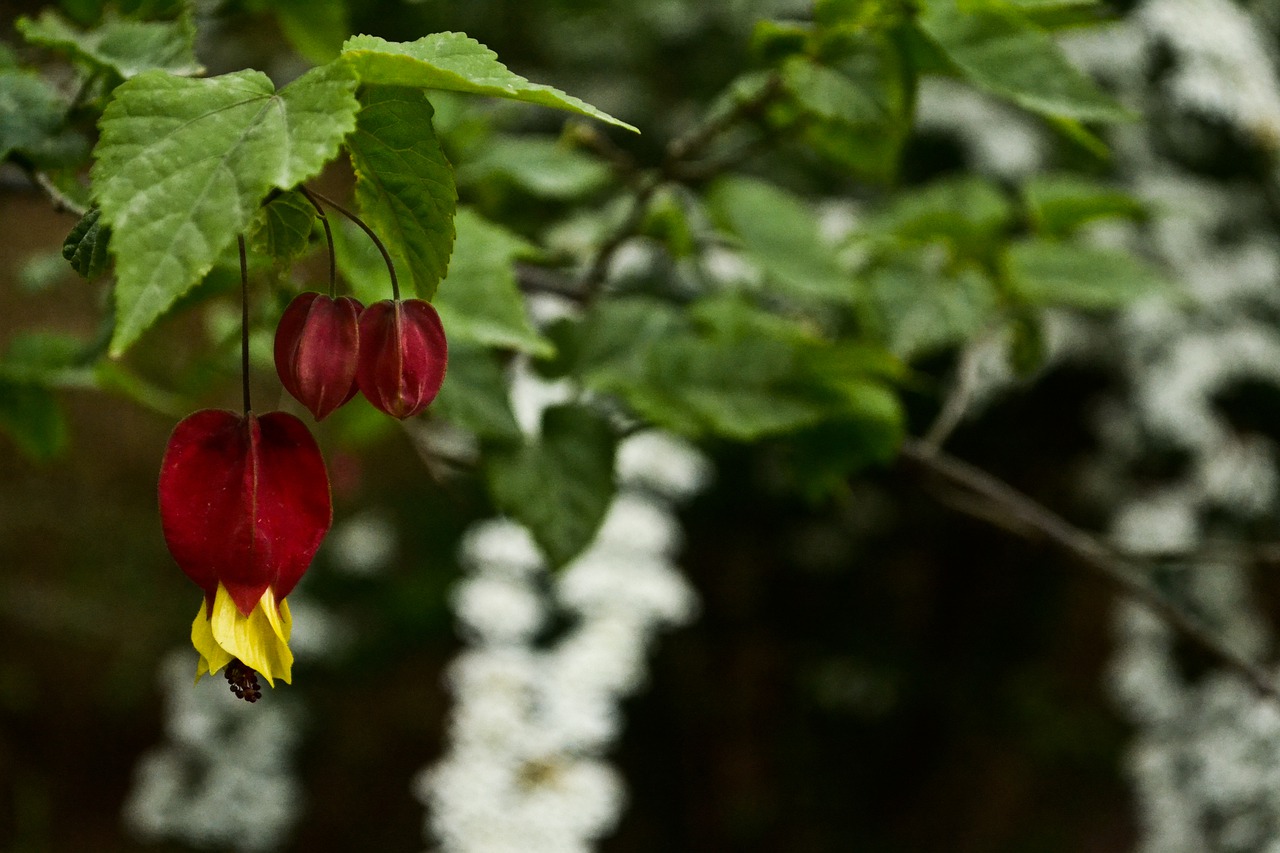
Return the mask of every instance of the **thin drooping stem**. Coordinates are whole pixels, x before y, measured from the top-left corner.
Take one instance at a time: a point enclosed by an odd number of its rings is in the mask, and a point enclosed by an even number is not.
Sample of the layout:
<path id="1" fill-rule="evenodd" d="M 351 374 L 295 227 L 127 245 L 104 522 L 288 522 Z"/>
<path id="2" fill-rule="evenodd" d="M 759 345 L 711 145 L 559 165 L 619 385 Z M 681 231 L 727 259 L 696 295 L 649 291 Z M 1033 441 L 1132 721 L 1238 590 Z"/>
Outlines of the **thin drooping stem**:
<path id="1" fill-rule="evenodd" d="M 400 302 L 400 292 L 396 272 L 390 254 L 381 240 L 371 228 L 358 216 L 318 191 L 313 190 L 303 191 L 307 193 L 348 218 L 366 233 L 380 252 L 388 269 L 393 294 L 393 298 L 396 302 Z"/>
<path id="2" fill-rule="evenodd" d="M 1259 695 L 1280 703 L 1280 685 L 1268 668 L 1232 649 L 1198 618 L 1170 599 L 1149 582 L 1132 560 L 1117 552 L 1097 537 L 1075 526 L 1033 499 L 994 476 L 916 439 L 908 439 L 901 448 L 902 459 L 964 495 L 970 500 L 948 501 L 952 507 L 976 518 L 998 524 L 1027 538 L 1042 537 L 1074 557 L 1082 565 L 1117 588 L 1122 595 L 1146 608 L 1174 630 L 1212 655 L 1248 682 Z"/>
<path id="3" fill-rule="evenodd" d="M 247 416 L 251 409 L 249 374 L 249 319 L 248 296 L 248 274 L 245 241 L 243 235 L 238 235 L 239 256 L 242 281 L 242 320 L 241 349 L 243 405 L 244 412 Z"/>
<path id="4" fill-rule="evenodd" d="M 336 299 L 336 271 L 335 248 L 330 224 L 324 211 L 317 199 L 304 187 L 299 184 L 298 189 L 301 193 L 314 207 L 322 223 L 327 243 L 329 264 L 329 295 L 331 299 Z"/>

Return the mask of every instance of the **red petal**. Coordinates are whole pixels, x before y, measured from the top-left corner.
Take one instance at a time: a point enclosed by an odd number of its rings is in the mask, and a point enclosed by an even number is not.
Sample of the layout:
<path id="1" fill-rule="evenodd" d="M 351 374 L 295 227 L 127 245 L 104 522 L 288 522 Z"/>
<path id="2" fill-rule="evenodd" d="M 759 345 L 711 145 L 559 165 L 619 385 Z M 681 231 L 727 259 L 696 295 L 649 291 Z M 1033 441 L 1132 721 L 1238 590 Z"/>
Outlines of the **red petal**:
<path id="1" fill-rule="evenodd" d="M 181 421 L 172 433 L 162 465 L 159 487 L 161 521 L 167 545 L 183 572 L 201 587 L 210 601 L 219 581 L 225 585 L 240 611 L 248 616 L 268 586 L 273 586 L 278 599 L 288 595 L 309 565 L 332 521 L 329 485 L 321 453 L 305 425 L 294 416 L 281 412 L 241 417 L 230 411 L 202 410 Z"/>
<path id="2" fill-rule="evenodd" d="M 419 413 L 434 400 L 444 380 L 447 362 L 447 346 L 442 324 L 435 309 L 423 300 L 412 299 L 396 302 L 385 300 L 370 305 L 360 317 L 360 355 L 357 373 L 357 384 L 370 403 L 387 414 L 403 419 Z"/>
<path id="3" fill-rule="evenodd" d="M 355 379 L 358 354 L 358 318 L 363 306 L 351 297 L 332 298 L 318 293 L 308 292 L 301 294 L 292 301 L 282 316 L 275 335 L 274 354 L 278 375 L 286 390 L 310 410 L 318 422 L 353 397 L 357 390 Z"/>

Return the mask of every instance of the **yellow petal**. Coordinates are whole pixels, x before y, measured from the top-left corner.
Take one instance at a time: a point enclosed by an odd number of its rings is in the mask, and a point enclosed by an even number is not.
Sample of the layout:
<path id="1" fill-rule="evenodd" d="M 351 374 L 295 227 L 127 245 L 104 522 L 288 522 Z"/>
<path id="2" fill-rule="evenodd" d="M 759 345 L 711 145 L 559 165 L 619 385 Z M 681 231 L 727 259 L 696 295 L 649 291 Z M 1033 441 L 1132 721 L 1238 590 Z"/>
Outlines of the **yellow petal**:
<path id="1" fill-rule="evenodd" d="M 203 608 L 192 628 L 192 640 L 201 657 L 197 670 L 197 682 L 202 674 L 216 672 L 235 658 L 262 675 L 273 688 L 275 677 L 290 683 L 293 656 L 287 645 L 291 630 L 291 616 L 286 602 L 277 603 L 272 590 L 268 589 L 248 616 L 241 614 L 227 590 L 220 584 L 217 589 L 211 618 L 206 618 Z"/>
<path id="2" fill-rule="evenodd" d="M 193 622 L 191 632 L 191 640 L 200 657 L 197 667 L 196 683 L 206 674 L 215 674 L 232 660 L 234 656 L 219 645 L 214 638 L 207 612 L 206 604 L 202 598 L 199 610 Z"/>

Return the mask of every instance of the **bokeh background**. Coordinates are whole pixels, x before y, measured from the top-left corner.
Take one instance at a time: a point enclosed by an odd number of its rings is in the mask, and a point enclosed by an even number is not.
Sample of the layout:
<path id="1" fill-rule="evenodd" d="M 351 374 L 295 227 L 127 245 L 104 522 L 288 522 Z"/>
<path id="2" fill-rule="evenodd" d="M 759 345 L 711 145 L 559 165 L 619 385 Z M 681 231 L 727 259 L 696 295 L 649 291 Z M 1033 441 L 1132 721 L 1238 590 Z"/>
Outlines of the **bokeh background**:
<path id="1" fill-rule="evenodd" d="M 893 465 L 857 477 L 838 497 L 816 504 L 797 498 L 771 445 L 703 447 L 713 472 L 705 487 L 675 509 L 683 537 L 676 559 L 699 599 L 697 618 L 657 638 L 642 689 L 623 703 L 623 734 L 609 757 L 625 781 L 625 811 L 600 851 L 981 851 L 1274 850 L 1266 797 L 1219 803 L 1223 827 L 1243 813 L 1265 828 L 1197 848 L 1164 842 L 1134 748 L 1151 724 L 1118 692 L 1114 592 L 1053 549 L 952 511 L 914 471 Z M 413 851 L 428 845 L 415 778 L 444 753 L 450 700 L 443 673 L 461 647 L 449 594 L 464 574 L 457 555 L 466 530 L 494 512 L 474 478 L 433 468 L 412 431 L 374 427 L 360 400 L 316 429 L 334 475 L 336 528 L 299 591 L 301 644 L 295 682 L 248 711 L 276 714 L 264 741 L 229 759 L 262 763 L 261 836 L 243 815 L 202 815 L 215 829 L 187 834 L 136 817 L 146 758 L 186 737 L 217 744 L 227 723 L 184 710 L 178 686 L 196 663 L 185 638 L 200 596 L 171 562 L 160 535 L 154 484 L 169 429 L 166 394 L 218 408 L 236 403 L 238 377 L 227 334 L 230 297 L 198 315 L 182 315 L 160 326 L 128 362 L 155 390 L 154 407 L 93 391 L 62 393 L 66 449 L 41 462 L 0 440 L 0 849 L 11 853 L 215 849 Z M 1046 367 L 1028 379 L 995 376 L 948 449 L 1013 483 L 1082 526 L 1156 543 L 1184 515 L 1198 519 L 1190 542 L 1266 540 L 1274 527 L 1274 482 L 1236 499 L 1198 500 L 1204 444 L 1151 426 L 1172 404 L 1150 400 L 1152 387 L 1181 387 L 1173 364 L 1200 378 L 1196 398 L 1244 455 L 1218 480 L 1253 483 L 1280 435 L 1280 384 L 1264 364 L 1276 337 L 1280 214 L 1273 171 L 1280 112 L 1262 94 L 1241 107 L 1230 99 L 1251 85 L 1275 95 L 1276 5 L 1151 1 L 1109 8 L 1118 23 L 1067 39 L 1073 56 L 1146 117 L 1114 132 L 1114 159 L 1092 167 L 1151 201 L 1151 219 L 1122 236 L 1191 287 L 1185 304 L 1113 318 L 1059 318 Z M 493 48 L 512 69 L 567 90 L 643 128 L 642 137 L 618 140 L 641 162 L 652 161 L 752 59 L 746 48 L 758 18 L 805 14 L 805 4 L 757 0 L 387 2 L 349 2 L 341 26 L 398 40 L 460 29 Z M 57 212 L 18 170 L 0 169 L 0 345 L 34 327 L 94 335 L 105 293 L 67 271 L 57 253 L 75 218 Z M 1007 181 L 1081 159 L 1046 126 L 972 94 L 925 90 L 900 177 L 904 186 L 965 170 Z M 265 2 L 205 4 L 199 55 L 211 73 L 256 66 L 284 81 L 306 67 Z M 1224 631 L 1244 612 L 1256 629 L 1242 647 L 1264 650 L 1277 593 L 1264 556 L 1233 561 L 1237 592 L 1219 593 Z M 565 212 L 561 203 L 485 183 L 472 201 L 522 210 L 530 229 Z M 937 410 L 938 387 L 926 383 L 912 396 L 912 432 L 922 431 Z M 1257 359 L 1212 341 L 1245 326 L 1264 341 Z M 42 3 L 0 3 L 0 38 L 16 44 L 11 23 Z M 1192 681 L 1211 667 L 1193 648 L 1168 652 Z M 1141 523 L 1125 507 L 1185 497 L 1176 509 Z M 522 129 L 556 133 L 563 117 L 525 110 Z M 956 352 L 942 352 L 920 370 L 941 383 L 956 364 Z M 260 401 L 282 394 L 262 358 L 253 383 Z M 173 785 L 200 783 L 201 762 L 182 763 Z M 1185 789 L 1171 812 L 1209 815 Z M 1177 88 L 1198 67 L 1221 87 Z M 842 185 L 833 192 L 863 203 L 882 191 Z M 335 168 L 322 183 L 339 196 L 350 176 Z M 1229 773 L 1206 790 L 1251 789 Z M 1183 360 L 1178 340 L 1210 341 Z M 1241 73 L 1217 56 L 1256 61 Z"/>

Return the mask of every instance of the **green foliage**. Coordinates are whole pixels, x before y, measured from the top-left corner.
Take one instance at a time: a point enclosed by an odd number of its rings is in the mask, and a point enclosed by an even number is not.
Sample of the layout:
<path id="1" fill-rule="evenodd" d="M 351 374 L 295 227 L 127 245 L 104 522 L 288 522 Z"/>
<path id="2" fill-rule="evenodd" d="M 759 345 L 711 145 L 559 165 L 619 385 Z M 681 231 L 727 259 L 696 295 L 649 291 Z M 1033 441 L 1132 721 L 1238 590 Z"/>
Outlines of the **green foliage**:
<path id="1" fill-rule="evenodd" d="M 1126 305 L 1141 297 L 1170 293 L 1171 287 L 1169 281 L 1143 262 L 1125 253 L 1038 240 L 1028 240 L 1011 245 L 1007 258 L 1007 274 L 1012 288 L 1024 301 L 1037 306 L 1063 306 L 1093 310 L 1112 309 Z"/>
<path id="2" fill-rule="evenodd" d="M 1131 196 L 1113 187 L 1071 174 L 1052 174 L 1032 177 L 1023 188 L 1023 194 L 1033 222 L 1040 231 L 1057 236 L 1065 236 L 1082 224 L 1101 218 L 1121 217 L 1134 219 L 1142 217 L 1145 212 L 1143 206 Z"/>
<path id="3" fill-rule="evenodd" d="M 317 217 L 316 209 L 305 196 L 295 191 L 288 191 L 280 194 L 259 208 L 250 224 L 247 241 L 249 247 L 253 252 L 271 257 L 280 264 L 288 264 L 308 250 L 312 229 Z"/>
<path id="4" fill-rule="evenodd" d="M 709 299 L 684 312 L 651 299 L 629 298 L 601 304 L 577 326 L 561 326 L 555 338 L 565 355 L 551 368 L 557 372 L 573 372 L 590 389 L 620 397 L 642 419 L 693 438 L 719 436 L 744 441 L 791 432 L 829 418 L 850 414 L 865 385 L 880 385 L 884 378 L 878 371 L 888 360 L 875 364 L 821 341 L 799 324 L 765 313 L 737 299 Z"/>
<path id="5" fill-rule="evenodd" d="M 1009 5 L 984 0 L 968 3 L 957 0 L 927 0 L 917 20 L 921 31 L 962 76 L 973 84 L 1029 110 L 1065 122 L 1091 121 L 1108 122 L 1132 119 L 1130 114 L 1068 62 L 1050 35 Z"/>
<path id="6" fill-rule="evenodd" d="M 83 216 L 65 240 L 62 249 L 62 255 L 81 276 L 90 279 L 95 279 L 104 273 L 109 263 L 108 249 L 110 230 L 100 223 L 101 210 L 94 206 Z"/>
<path id="7" fill-rule="evenodd" d="M 495 447 L 486 457 L 486 472 L 492 495 L 499 508 L 528 527 L 553 567 L 565 564 L 590 542 L 603 519 L 615 491 L 614 466 L 617 438 L 609 423 L 590 408 L 576 403 L 549 408 L 544 412 L 539 439 L 514 447 Z"/>
<path id="8" fill-rule="evenodd" d="M 175 401 L 111 362 L 169 311 L 203 303 L 231 287 L 236 235 L 247 236 L 252 263 L 281 279 L 319 262 L 315 209 L 298 188 L 345 152 L 353 168 L 355 208 L 385 244 L 408 294 L 434 300 L 450 340 L 450 368 L 433 414 L 476 436 L 486 484 L 496 505 L 528 525 L 552 562 L 565 563 L 590 540 L 613 493 L 614 420 L 659 427 L 702 441 L 769 442 L 790 467 L 785 477 L 811 499 L 829 495 L 862 466 L 891 461 L 906 428 L 900 391 L 910 363 L 1000 332 L 1012 337 L 1015 367 L 1033 370 L 1043 353 L 1039 314 L 1048 307 L 1106 310 L 1168 288 L 1158 273 L 1131 257 L 1082 244 L 1080 227 L 1099 218 L 1142 216 L 1134 200 L 1105 183 L 1067 174 L 1033 177 L 1016 190 L 970 174 L 951 174 L 914 187 L 893 185 L 910 135 L 919 75 L 949 74 L 1032 111 L 1088 146 L 1103 144 L 1084 124 L 1127 118 L 1125 111 L 1069 64 L 1044 27 L 1073 19 L 1084 6 L 1071 0 L 928 0 L 916 11 L 886 0 L 817 0 L 811 21 L 757 22 L 749 47 L 759 66 L 741 70 L 694 127 L 658 155 L 574 124 L 557 139 L 502 124 L 510 113 L 471 105 L 458 95 L 482 95 L 554 108 L 636 130 L 581 100 L 513 73 L 483 44 L 458 32 L 441 32 L 402 44 L 363 34 L 348 38 L 342 2 L 251 4 L 253 14 L 273 15 L 297 53 L 321 64 L 279 90 L 256 70 L 196 79 L 192 15 L 166 0 L 112 6 L 87 2 L 21 22 L 24 38 L 70 58 L 82 80 L 74 104 L 37 74 L 0 62 L 0 151 L 74 198 L 86 116 L 104 107 L 92 173 L 92 209 L 70 233 L 62 252 L 80 274 L 96 278 L 114 262 L 112 335 L 72 370 L 0 374 L 23 388 L 5 426 L 38 455 L 32 423 L 58 434 L 46 397 L 54 387 L 105 387 L 161 411 Z M 548 410 L 538 439 L 523 436 L 508 397 L 514 358 L 584 393 L 576 403 Z M 391 296 L 387 269 L 373 243 L 331 210 L 336 262 L 353 295 L 367 303 Z M 525 292 L 555 292 L 557 322 L 544 329 L 532 321 Z M 761 277 L 714 268 L 723 247 Z"/>
<path id="9" fill-rule="evenodd" d="M 344 0 L 273 0 L 271 6 L 287 39 L 297 52 L 312 62 L 323 63 L 331 61 L 339 55 L 342 44 L 349 32 L 347 9 Z"/>
<path id="10" fill-rule="evenodd" d="M 315 69 L 277 93 L 269 79 L 259 72 L 245 71 L 195 81 L 152 70 L 121 84 L 100 123 L 101 138 L 95 152 L 94 183 L 104 222 L 112 228 L 112 251 L 116 259 L 116 330 L 111 349 L 114 355 L 125 351 L 155 320 L 210 270 L 221 253 L 244 231 L 270 189 L 288 189 L 319 172 L 355 124 L 355 77 L 340 63 Z"/>
<path id="11" fill-rule="evenodd" d="M 962 344 L 978 336 L 996 321 L 1000 306 L 996 288 L 989 278 L 970 267 L 949 275 L 928 269 L 922 263 L 910 264 L 904 258 L 903 262 L 873 271 L 870 280 L 870 295 L 862 315 L 867 328 L 896 355 L 907 360 Z"/>
<path id="12" fill-rule="evenodd" d="M 708 194 L 708 203 L 713 213 L 725 228 L 738 237 L 743 251 L 769 275 L 770 281 L 786 294 L 795 298 L 850 304 L 857 296 L 853 277 L 838 265 L 834 249 L 820 239 L 817 218 L 797 197 L 765 182 L 744 178 L 727 178 L 718 182 Z"/>
<path id="13" fill-rule="evenodd" d="M 430 299 L 447 269 L 454 238 L 453 218 L 457 199 L 452 170 L 431 127 L 432 108 L 420 91 L 397 87 L 365 86 L 361 93 L 361 105 L 355 132 L 346 142 L 357 178 L 356 196 L 361 212 L 371 228 L 388 242 L 397 267 L 422 298 Z"/>
<path id="14" fill-rule="evenodd" d="M 60 132 L 68 107 L 53 87 L 36 74 L 19 70 L 0 70 L 0 161 L 16 150 L 26 153 L 40 150 Z"/>
<path id="15" fill-rule="evenodd" d="M 204 72 L 194 53 L 195 28 L 189 14 L 185 14 L 176 21 L 143 21 L 127 19 L 110 13 L 94 28 L 85 30 L 75 27 L 55 11 L 45 10 L 37 19 L 19 18 L 16 27 L 28 42 L 64 52 L 95 69 L 110 71 L 125 79 L 131 78 L 147 70 L 158 69 L 176 75 L 191 76 Z"/>
<path id="16" fill-rule="evenodd" d="M 603 187 L 610 179 L 609 170 L 602 162 L 557 140 L 531 136 L 502 135 L 488 141 L 480 155 L 469 160 L 458 169 L 458 182 L 480 181 L 499 176 L 532 195 L 552 199 L 569 200 L 579 198 Z"/>
<path id="17" fill-rule="evenodd" d="M 395 43 L 373 36 L 361 35 L 350 38 L 343 45 L 343 55 L 352 61 L 361 79 L 366 83 L 443 90 L 498 97 L 575 112 L 633 131 L 634 127 L 550 86 L 532 83 L 507 69 L 487 47 L 461 33 L 446 32 L 429 35 L 410 43 Z"/>
<path id="18" fill-rule="evenodd" d="M 549 356 L 554 350 L 550 343 L 534 330 L 525 312 L 524 302 L 517 285 L 514 268 L 515 259 L 532 255 L 534 249 L 525 241 L 464 207 L 457 216 L 457 243 L 446 285 L 437 295 L 435 305 L 448 332 L 451 345 L 460 341 L 485 346 L 526 352 L 536 356 Z"/>
<path id="19" fill-rule="evenodd" d="M 432 407 L 433 414 L 468 431 L 483 440 L 505 444 L 520 441 L 521 432 L 508 400 L 508 381 L 499 358 L 493 351 L 453 338 L 449 344 L 449 360 L 447 380 Z"/>

